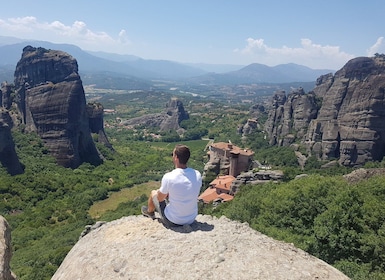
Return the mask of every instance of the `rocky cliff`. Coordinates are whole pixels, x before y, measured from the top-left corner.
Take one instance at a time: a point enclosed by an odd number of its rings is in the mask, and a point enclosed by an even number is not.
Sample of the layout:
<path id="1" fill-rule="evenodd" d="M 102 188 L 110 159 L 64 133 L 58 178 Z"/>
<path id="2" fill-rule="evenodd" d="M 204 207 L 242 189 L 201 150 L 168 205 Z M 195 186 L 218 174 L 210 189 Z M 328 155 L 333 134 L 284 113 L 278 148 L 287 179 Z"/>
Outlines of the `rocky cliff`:
<path id="1" fill-rule="evenodd" d="M 152 220 L 141 216 L 130 216 L 119 219 L 96 228 L 81 238 L 68 254 L 51 280 L 70 279 L 167 279 L 302 279 L 334 279 L 349 279 L 345 275 L 324 262 L 289 244 L 277 241 L 251 229 L 248 225 L 233 221 L 223 217 L 219 219 L 208 216 L 198 215 L 197 220 L 190 226 L 168 229 L 156 220 Z"/>
<path id="2" fill-rule="evenodd" d="M 180 126 L 181 121 L 189 119 L 189 115 L 185 110 L 182 101 L 176 98 L 172 98 L 166 105 L 165 109 L 162 113 L 154 114 L 150 114 L 140 117 L 130 119 L 122 122 L 122 125 L 133 126 L 139 125 L 147 127 L 155 127 L 159 128 L 159 131 L 163 131 L 176 130 L 178 133 L 182 130 Z"/>
<path id="3" fill-rule="evenodd" d="M 104 129 L 104 108 L 102 104 L 98 103 L 88 103 L 86 107 L 88 118 L 89 116 L 89 127 L 91 132 L 97 134 L 98 136 L 98 142 L 102 143 L 109 148 L 113 150 L 112 144 L 109 141 Z"/>
<path id="4" fill-rule="evenodd" d="M 23 173 L 24 170 L 22 165 L 20 162 L 15 149 L 15 145 L 12 136 L 11 129 L 13 123 L 8 111 L 0 106 L 0 162 L 2 166 L 4 166 L 9 174 L 14 175 Z"/>
<path id="5" fill-rule="evenodd" d="M 286 146 L 292 143 L 295 139 L 302 138 L 305 134 L 310 121 L 317 117 L 317 103 L 315 94 L 305 94 L 304 90 L 301 88 L 291 92 L 287 97 L 285 92 L 277 92 L 273 97 L 272 107 L 273 109 L 269 111 L 268 118 L 265 124 L 265 128 L 270 140 L 269 141 L 270 145 Z"/>
<path id="6" fill-rule="evenodd" d="M 270 144 L 275 144 L 285 146 L 289 145 L 295 141 L 300 142 L 307 148 L 308 153 L 324 160 L 337 159 L 341 165 L 350 166 L 359 166 L 368 161 L 382 160 L 385 154 L 385 55 L 378 55 L 372 58 L 362 57 L 353 59 L 333 75 L 329 74 L 319 78 L 313 91 L 306 94 L 300 90 L 295 91 L 287 95 L 281 93 L 274 95 L 272 107 L 265 127 L 270 139 Z"/>
<path id="7" fill-rule="evenodd" d="M 26 127 L 26 131 L 36 131 L 50 152 L 57 160 L 58 164 L 67 167 L 75 168 L 83 162 L 88 162 L 96 165 L 101 163 L 101 159 L 92 139 L 90 131 L 84 91 L 78 71 L 77 61 L 71 56 L 61 51 L 50 50 L 28 46 L 23 49 L 22 56 L 16 67 L 15 74 L 15 88 L 18 108 L 22 116 L 22 122 Z"/>
<path id="8" fill-rule="evenodd" d="M 8 223 L 4 218 L 5 217 L 0 216 L 0 279 L 3 280 L 14 280 L 17 278 L 16 277 L 12 272 L 10 268 L 10 263 L 12 255 L 11 244 L 11 230 Z"/>
<path id="9" fill-rule="evenodd" d="M 0 162 L 2 166 L 6 168 L 7 172 L 12 175 L 20 174 L 23 173 L 23 167 L 19 160 L 16 152 L 11 130 L 14 124 L 10 110 L 12 102 L 11 96 L 12 90 L 12 86 L 4 81 L 1 85 L 0 94 Z"/>

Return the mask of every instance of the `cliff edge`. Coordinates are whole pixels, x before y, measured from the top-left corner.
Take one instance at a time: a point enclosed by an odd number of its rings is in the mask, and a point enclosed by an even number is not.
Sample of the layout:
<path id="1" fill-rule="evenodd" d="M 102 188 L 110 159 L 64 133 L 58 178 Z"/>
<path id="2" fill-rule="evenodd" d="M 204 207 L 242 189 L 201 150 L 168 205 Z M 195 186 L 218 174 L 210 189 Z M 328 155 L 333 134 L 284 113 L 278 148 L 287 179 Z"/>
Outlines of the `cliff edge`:
<path id="1" fill-rule="evenodd" d="M 331 279 L 336 280 L 349 278 L 328 264 L 289 244 L 272 239 L 250 228 L 248 224 L 232 221 L 224 217 L 218 218 L 199 214 L 196 220 L 191 226 L 168 229 L 156 220 L 151 220 L 142 216 L 129 216 L 101 225 L 82 237 L 68 254 L 51 280 L 68 279 L 213 279 Z"/>

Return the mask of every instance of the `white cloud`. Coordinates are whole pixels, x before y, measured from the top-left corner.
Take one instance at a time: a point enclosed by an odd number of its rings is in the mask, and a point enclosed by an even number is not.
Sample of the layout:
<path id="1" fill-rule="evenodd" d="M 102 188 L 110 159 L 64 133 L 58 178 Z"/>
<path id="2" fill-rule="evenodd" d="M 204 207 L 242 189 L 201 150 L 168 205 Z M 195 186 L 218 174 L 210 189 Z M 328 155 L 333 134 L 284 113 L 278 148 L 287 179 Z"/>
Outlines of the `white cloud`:
<path id="1" fill-rule="evenodd" d="M 374 56 L 375 53 L 381 53 L 385 52 L 385 46 L 383 44 L 384 37 L 379 37 L 374 45 L 371 46 L 367 51 L 367 56 Z"/>
<path id="2" fill-rule="evenodd" d="M 118 36 L 119 40 L 118 38 L 119 42 L 120 42 L 124 44 L 131 44 L 131 43 L 128 37 L 126 30 L 122 29 L 119 33 Z"/>
<path id="3" fill-rule="evenodd" d="M 293 48 L 294 47 L 283 46 L 279 48 L 273 48 L 264 43 L 264 39 L 258 39 L 248 38 L 246 46 L 241 50 L 238 49 L 234 51 L 250 58 L 257 63 L 261 63 L 273 66 L 274 65 L 293 62 L 299 64 L 305 65 L 312 68 L 317 69 L 325 68 L 330 69 L 340 69 L 346 62 L 355 56 L 344 52 L 340 50 L 340 47 L 327 45 L 323 46 L 322 45 L 313 43 L 310 39 L 301 39 L 301 47 Z"/>
<path id="4" fill-rule="evenodd" d="M 0 19 L 0 33 L 5 36 L 15 36 L 24 39 L 44 40 L 56 43 L 66 43 L 78 45 L 80 47 L 87 50 L 100 50 L 102 46 L 109 50 L 119 52 L 119 50 L 124 48 L 129 42 L 124 30 L 122 30 L 116 38 L 114 38 L 105 32 L 96 32 L 87 27 L 86 23 L 81 21 L 76 21 L 71 25 L 66 25 L 60 21 L 46 22 L 39 22 L 35 17 L 29 16 L 29 17 L 2 19 Z"/>
<path id="5" fill-rule="evenodd" d="M 24 17 L 22 18 L 12 18 L 5 20 L 0 19 L 0 30 L 1 30 L 6 33 L 18 32 L 19 33 L 27 33 L 32 31 L 37 22 L 35 17 Z"/>

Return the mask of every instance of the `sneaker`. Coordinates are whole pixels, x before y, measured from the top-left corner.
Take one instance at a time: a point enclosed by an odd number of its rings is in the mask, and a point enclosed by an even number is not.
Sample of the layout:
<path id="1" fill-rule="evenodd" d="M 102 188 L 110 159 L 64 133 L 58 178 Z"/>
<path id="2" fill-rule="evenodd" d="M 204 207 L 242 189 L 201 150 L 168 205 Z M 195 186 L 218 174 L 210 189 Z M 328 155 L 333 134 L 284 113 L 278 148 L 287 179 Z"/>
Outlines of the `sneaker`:
<path id="1" fill-rule="evenodd" d="M 153 212 L 148 212 L 148 207 L 146 206 L 142 206 L 141 208 L 141 212 L 143 215 L 152 219 L 155 219 L 155 213 Z"/>

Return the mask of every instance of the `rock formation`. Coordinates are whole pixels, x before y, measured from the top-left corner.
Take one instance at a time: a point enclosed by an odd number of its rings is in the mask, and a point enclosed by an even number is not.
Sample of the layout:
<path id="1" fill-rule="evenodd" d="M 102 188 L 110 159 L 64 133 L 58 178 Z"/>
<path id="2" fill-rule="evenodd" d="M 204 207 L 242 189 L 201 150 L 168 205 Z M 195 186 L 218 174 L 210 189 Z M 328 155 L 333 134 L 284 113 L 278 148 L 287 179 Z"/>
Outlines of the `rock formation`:
<path id="1" fill-rule="evenodd" d="M 350 173 L 345 175 L 343 175 L 343 178 L 350 183 L 355 183 L 359 182 L 363 180 L 366 180 L 372 177 L 377 176 L 384 176 L 385 172 L 385 168 L 373 168 L 369 169 L 359 168 L 360 169 L 356 169 Z"/>
<path id="2" fill-rule="evenodd" d="M 140 117 L 130 119 L 122 122 L 122 125 L 130 126 L 134 126 L 138 125 L 148 127 L 158 127 L 160 131 L 167 131 L 172 130 L 181 131 L 180 123 L 184 120 L 189 119 L 189 115 L 184 109 L 183 103 L 177 98 L 173 98 L 166 104 L 166 108 L 163 113 L 155 114 L 151 114 Z"/>
<path id="3" fill-rule="evenodd" d="M 273 97 L 273 107 L 269 114 L 265 127 L 270 139 L 270 144 L 275 144 L 285 146 L 289 145 L 295 141 L 301 141 L 306 147 L 309 153 L 323 160 L 337 159 L 342 166 L 359 166 L 368 161 L 381 161 L 385 154 L 385 58 L 383 54 L 371 58 L 361 57 L 353 59 L 333 75 L 329 74 L 319 78 L 313 91 L 307 94 L 296 91 L 284 97 L 282 93 Z"/>
<path id="4" fill-rule="evenodd" d="M 22 116 L 22 122 L 26 127 L 26 131 L 36 131 L 50 152 L 57 160 L 58 164 L 67 167 L 75 168 L 83 162 L 87 162 L 96 165 L 101 163 L 101 159 L 92 139 L 90 131 L 84 91 L 78 71 L 77 61 L 71 56 L 61 51 L 50 50 L 28 46 L 23 49 L 22 56 L 16 67 L 15 74 L 15 87 L 18 107 Z"/>
<path id="5" fill-rule="evenodd" d="M 102 104 L 98 103 L 88 103 L 86 107 L 89 120 L 89 127 L 91 132 L 94 133 L 98 134 L 98 142 L 102 143 L 107 147 L 113 150 L 113 148 L 110 142 L 109 141 L 104 129 L 104 108 Z"/>
<path id="6" fill-rule="evenodd" d="M 284 92 L 279 92 L 274 95 L 273 100 L 273 108 L 269 113 L 265 126 L 266 131 L 270 138 L 270 145 L 288 146 L 297 138 L 302 138 L 306 133 L 309 122 L 317 116 L 317 109 L 316 96 L 313 94 L 305 94 L 302 88 L 301 88 L 292 92 L 286 97 Z"/>
<path id="7" fill-rule="evenodd" d="M 177 98 L 173 98 L 166 106 L 166 114 L 168 117 L 161 123 L 160 127 L 161 131 L 173 130 L 177 130 L 181 128 L 180 127 L 179 124 L 184 120 L 190 119 L 188 114 L 184 109 L 183 103 L 179 100 Z"/>
<path id="8" fill-rule="evenodd" d="M 3 82 L 1 85 L 0 103 L 0 107 L 2 107 L 6 109 L 10 109 L 12 102 L 11 94 L 12 92 L 12 85 L 7 83 L 8 82 Z"/>
<path id="9" fill-rule="evenodd" d="M 11 131 L 12 125 L 12 121 L 8 111 L 0 106 L 0 162 L 2 166 L 6 168 L 8 173 L 12 175 L 20 174 L 24 172 L 23 167 L 19 160 L 15 149 L 15 145 L 13 140 Z"/>
<path id="10" fill-rule="evenodd" d="M 51 280 L 70 279 L 133 279 L 286 279 L 334 279 L 350 279 L 342 273 L 326 263 L 289 244 L 274 240 L 252 229 L 246 224 L 232 221 L 224 217 L 219 219 L 208 216 L 199 215 L 196 221 L 190 226 L 167 229 L 160 223 L 141 216 L 129 216 L 105 224 L 95 229 L 80 239 L 68 254 Z"/>
<path id="11" fill-rule="evenodd" d="M 245 124 L 239 125 L 237 131 L 238 134 L 242 135 L 243 138 L 252 133 L 256 131 L 262 130 L 262 125 L 259 121 L 260 118 L 265 116 L 266 114 L 265 108 L 263 105 L 259 104 L 254 104 L 254 105 L 250 107 L 250 117 Z"/>
<path id="12" fill-rule="evenodd" d="M 242 135 L 242 137 L 244 137 L 250 134 L 256 130 L 258 130 L 261 128 L 258 118 L 249 118 L 244 125 L 238 127 L 237 133 Z"/>
<path id="13" fill-rule="evenodd" d="M 11 244 L 11 230 L 9 226 L 7 221 L 3 218 L 5 217 L 0 216 L 0 279 L 5 280 L 14 280 L 17 278 L 16 277 L 12 272 L 10 268 L 10 263 L 12 255 Z"/>

